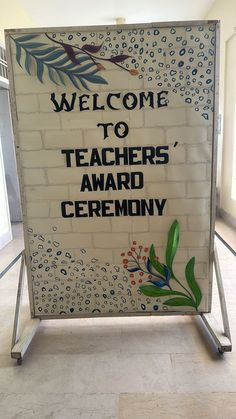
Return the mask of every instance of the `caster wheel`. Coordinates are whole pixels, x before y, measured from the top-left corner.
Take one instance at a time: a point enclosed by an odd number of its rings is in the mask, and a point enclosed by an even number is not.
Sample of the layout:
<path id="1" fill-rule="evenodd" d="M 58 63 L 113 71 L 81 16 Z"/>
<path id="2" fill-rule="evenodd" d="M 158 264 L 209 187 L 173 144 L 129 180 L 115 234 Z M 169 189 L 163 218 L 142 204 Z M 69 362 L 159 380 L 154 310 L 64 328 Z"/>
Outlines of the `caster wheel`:
<path id="1" fill-rule="evenodd" d="M 218 352 L 222 355 L 224 354 L 224 351 L 222 349 L 218 348 Z"/>
<path id="2" fill-rule="evenodd" d="M 17 359 L 17 365 L 21 365 L 22 363 L 22 358 L 18 358 L 20 359 Z"/>

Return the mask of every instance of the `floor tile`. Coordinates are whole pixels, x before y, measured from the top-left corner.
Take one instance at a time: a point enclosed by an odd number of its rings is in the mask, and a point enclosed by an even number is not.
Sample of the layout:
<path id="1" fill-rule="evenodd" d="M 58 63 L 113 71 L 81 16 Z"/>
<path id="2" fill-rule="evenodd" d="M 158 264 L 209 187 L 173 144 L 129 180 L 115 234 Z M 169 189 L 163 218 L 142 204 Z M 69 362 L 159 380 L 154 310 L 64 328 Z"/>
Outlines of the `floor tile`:
<path id="1" fill-rule="evenodd" d="M 156 394 L 144 395 L 135 394 L 131 395 L 121 395 L 119 401 L 119 419 L 200 419 L 235 419 L 236 405 L 236 393 L 223 393 L 207 394 L 199 393 L 194 395 L 184 394 L 173 394 L 170 396 Z"/>

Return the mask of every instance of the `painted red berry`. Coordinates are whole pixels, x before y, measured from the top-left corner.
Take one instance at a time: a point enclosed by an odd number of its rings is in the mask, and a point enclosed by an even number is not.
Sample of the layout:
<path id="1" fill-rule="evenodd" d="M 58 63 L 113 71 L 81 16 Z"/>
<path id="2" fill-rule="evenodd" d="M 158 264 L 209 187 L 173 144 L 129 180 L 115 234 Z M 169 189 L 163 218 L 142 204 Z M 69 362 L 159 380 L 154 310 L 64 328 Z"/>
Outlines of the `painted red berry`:
<path id="1" fill-rule="evenodd" d="M 136 283 L 133 279 L 131 282 L 132 285 L 135 285 Z"/>
<path id="2" fill-rule="evenodd" d="M 130 276 L 132 279 L 134 276 L 134 274 L 131 273 Z"/>
<path id="3" fill-rule="evenodd" d="M 127 254 L 130 256 L 132 256 L 132 252 L 130 251 L 129 250 Z"/>
<path id="4" fill-rule="evenodd" d="M 144 252 L 148 252 L 149 248 L 148 250 L 147 246 L 144 250 Z"/>
<path id="5" fill-rule="evenodd" d="M 136 245 L 138 243 L 135 241 L 133 241 L 133 245 Z"/>
<path id="6" fill-rule="evenodd" d="M 125 256 L 125 253 L 123 252 L 122 251 L 121 256 Z"/>
<path id="7" fill-rule="evenodd" d="M 142 279 L 139 279 L 139 283 L 142 283 Z"/>
<path id="8" fill-rule="evenodd" d="M 139 272 L 139 275 L 142 276 L 145 274 L 143 272 Z"/>
<path id="9" fill-rule="evenodd" d="M 123 263 L 126 264 L 128 263 L 128 259 L 123 259 Z"/>
<path id="10" fill-rule="evenodd" d="M 131 247 L 131 251 L 135 251 L 135 248 L 133 247 Z"/>

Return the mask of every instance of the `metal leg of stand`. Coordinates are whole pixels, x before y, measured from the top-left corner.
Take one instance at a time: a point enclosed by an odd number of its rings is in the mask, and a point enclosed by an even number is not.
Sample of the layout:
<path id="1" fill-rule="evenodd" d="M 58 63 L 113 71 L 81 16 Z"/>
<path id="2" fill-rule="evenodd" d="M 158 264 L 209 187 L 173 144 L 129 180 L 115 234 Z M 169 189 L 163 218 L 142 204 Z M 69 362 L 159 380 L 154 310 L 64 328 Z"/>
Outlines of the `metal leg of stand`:
<path id="1" fill-rule="evenodd" d="M 20 313 L 24 285 L 25 263 L 25 254 L 23 250 L 21 258 L 21 262 L 19 278 L 17 294 L 16 303 L 14 322 L 12 339 L 11 356 L 12 358 L 17 359 L 17 363 L 20 365 L 22 363 L 23 357 L 29 346 L 34 336 L 39 325 L 40 321 L 39 319 L 30 319 L 23 330 L 20 336 L 19 335 Z"/>
<path id="2" fill-rule="evenodd" d="M 216 278 L 217 285 L 219 296 L 221 312 L 223 324 L 223 332 L 219 330 L 219 325 L 211 313 L 202 313 L 201 315 L 202 319 L 215 342 L 217 346 L 220 353 L 228 352 L 232 351 L 232 345 L 229 324 L 226 304 L 224 291 L 218 255 L 216 247 L 215 246 L 214 253 L 214 263 Z"/>

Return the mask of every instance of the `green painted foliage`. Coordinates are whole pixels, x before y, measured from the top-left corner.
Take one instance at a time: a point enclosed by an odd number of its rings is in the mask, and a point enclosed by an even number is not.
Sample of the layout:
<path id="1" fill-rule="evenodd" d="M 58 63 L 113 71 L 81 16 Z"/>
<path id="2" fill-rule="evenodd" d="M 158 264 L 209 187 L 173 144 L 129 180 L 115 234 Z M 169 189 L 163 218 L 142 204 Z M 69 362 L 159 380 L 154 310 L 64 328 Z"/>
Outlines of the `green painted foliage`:
<path id="1" fill-rule="evenodd" d="M 175 220 L 172 224 L 169 231 L 168 236 L 167 244 L 166 249 L 166 263 L 168 267 L 172 270 L 173 261 L 176 254 L 179 242 L 179 225 L 177 220 Z"/>
<path id="2" fill-rule="evenodd" d="M 89 87 L 88 83 L 97 84 L 108 84 L 106 80 L 101 76 L 97 74 L 98 68 L 93 59 L 84 51 L 73 49 L 73 61 L 72 63 L 69 53 L 61 46 L 49 46 L 48 44 L 37 41 L 38 35 L 27 35 L 19 37 L 12 37 L 16 46 L 16 59 L 18 63 L 23 69 L 23 65 L 28 73 L 32 75 L 34 71 L 34 67 L 36 67 L 36 75 L 40 82 L 43 83 L 45 75 L 56 85 L 65 85 L 68 80 L 80 91 L 82 87 L 89 91 Z"/>
<path id="3" fill-rule="evenodd" d="M 149 258 L 150 262 L 153 269 L 164 277 L 166 281 L 149 280 L 153 285 L 145 285 L 140 286 L 140 290 L 145 296 L 154 297 L 175 296 L 164 301 L 163 304 L 171 307 L 184 306 L 194 307 L 197 311 L 202 299 L 202 293 L 194 275 L 195 258 L 193 256 L 187 264 L 185 270 L 185 276 L 187 284 L 184 283 L 177 278 L 174 273 L 174 259 L 176 255 L 179 243 L 179 224 L 176 219 L 172 224 L 169 230 L 166 249 L 166 264 L 160 263 L 156 256 L 154 244 L 150 245 Z M 174 284 L 177 284 L 177 289 L 173 289 Z M 149 273 L 153 272 L 152 270 L 148 269 Z"/>
<path id="4" fill-rule="evenodd" d="M 167 300 L 162 303 L 169 306 L 187 306 L 196 307 L 194 301 L 189 298 L 173 298 L 168 300 Z"/>
<path id="5" fill-rule="evenodd" d="M 194 273 L 195 258 L 193 256 L 187 264 L 185 270 L 185 274 L 188 285 L 193 294 L 195 299 L 196 305 L 198 307 L 201 301 L 202 297 L 202 293 L 199 286 L 196 281 Z"/>
<path id="6" fill-rule="evenodd" d="M 178 291 L 170 290 L 159 288 L 153 285 L 144 285 L 140 287 L 140 288 L 143 294 L 147 296 L 158 297 L 170 295 L 180 295 L 185 296 L 185 294 Z"/>
<path id="7" fill-rule="evenodd" d="M 151 264 L 155 270 L 161 274 L 161 275 L 165 276 L 164 266 L 157 260 L 155 252 L 155 248 L 153 244 L 152 244 L 150 248 L 149 257 Z"/>

